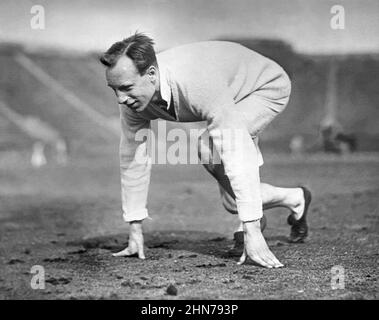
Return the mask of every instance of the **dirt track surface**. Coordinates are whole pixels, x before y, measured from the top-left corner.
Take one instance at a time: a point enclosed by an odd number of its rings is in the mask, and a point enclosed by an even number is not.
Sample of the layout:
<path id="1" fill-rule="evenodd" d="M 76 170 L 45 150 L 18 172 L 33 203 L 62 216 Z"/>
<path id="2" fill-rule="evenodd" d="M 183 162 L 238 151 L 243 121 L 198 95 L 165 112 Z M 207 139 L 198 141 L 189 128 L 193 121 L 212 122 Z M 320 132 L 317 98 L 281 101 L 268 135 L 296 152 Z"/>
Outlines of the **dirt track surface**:
<path id="1" fill-rule="evenodd" d="M 378 201 L 379 181 L 379 155 L 367 155 L 344 159 L 322 156 L 299 160 L 287 158 L 268 157 L 262 171 L 262 181 L 283 186 L 296 186 L 303 182 L 311 188 L 314 198 L 310 210 L 310 237 L 305 244 L 288 244 L 289 227 L 286 223 L 288 212 L 284 209 L 267 210 L 268 226 L 264 234 L 275 255 L 286 265 L 284 269 L 266 270 L 250 263 L 237 267 L 238 257 L 230 255 L 229 250 L 233 246 L 232 235 L 238 219 L 226 212 L 221 206 L 217 185 L 201 166 L 154 166 L 149 197 L 149 209 L 152 219 L 144 223 L 147 260 L 143 261 L 133 258 L 114 258 L 110 254 L 126 246 L 128 228 L 122 221 L 120 213 L 119 174 L 116 157 L 110 160 L 80 161 L 63 168 L 50 165 L 40 170 L 34 170 L 25 163 L 10 162 L 2 165 L 0 172 L 0 299 L 378 299 L 379 223 Z M 30 285 L 32 277 L 31 271 L 32 265 L 42 265 L 45 270 L 46 287 L 42 290 L 33 290 Z M 345 273 L 345 289 L 331 290 L 332 266 L 343 266 Z M 171 283 L 177 288 L 177 295 L 167 295 L 166 290 Z"/>

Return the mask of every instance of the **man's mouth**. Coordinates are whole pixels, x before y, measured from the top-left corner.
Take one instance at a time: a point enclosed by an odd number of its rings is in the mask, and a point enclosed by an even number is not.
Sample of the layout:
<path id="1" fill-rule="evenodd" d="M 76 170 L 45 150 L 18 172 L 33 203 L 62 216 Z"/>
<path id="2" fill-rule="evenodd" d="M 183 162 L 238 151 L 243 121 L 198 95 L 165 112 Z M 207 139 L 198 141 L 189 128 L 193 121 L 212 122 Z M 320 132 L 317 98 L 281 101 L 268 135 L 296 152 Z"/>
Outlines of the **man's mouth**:
<path id="1" fill-rule="evenodd" d="M 137 103 L 136 105 L 137 101 L 135 100 L 131 103 L 125 104 L 128 106 L 126 107 L 132 108 L 133 108 L 133 109 L 137 107 Z"/>

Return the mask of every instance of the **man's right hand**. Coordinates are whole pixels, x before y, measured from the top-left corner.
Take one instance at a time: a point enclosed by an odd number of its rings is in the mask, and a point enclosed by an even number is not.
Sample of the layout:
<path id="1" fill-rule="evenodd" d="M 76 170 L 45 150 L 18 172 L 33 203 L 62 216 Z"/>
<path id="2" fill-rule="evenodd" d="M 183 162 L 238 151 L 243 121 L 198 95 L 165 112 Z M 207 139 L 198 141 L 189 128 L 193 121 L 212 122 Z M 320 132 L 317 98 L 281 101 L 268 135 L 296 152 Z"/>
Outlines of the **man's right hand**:
<path id="1" fill-rule="evenodd" d="M 247 222 L 243 224 L 244 238 L 244 250 L 242 255 L 238 264 L 243 264 L 248 256 L 256 263 L 264 267 L 269 268 L 274 268 L 283 267 L 283 266 L 270 250 L 267 245 L 260 228 L 260 220 L 252 222 Z"/>
<path id="2" fill-rule="evenodd" d="M 130 223 L 130 230 L 128 247 L 121 251 L 113 254 L 112 255 L 116 257 L 125 256 L 131 256 L 137 254 L 139 259 L 145 259 L 144 250 L 144 241 L 142 227 L 142 221 L 133 221 L 131 222 Z"/>

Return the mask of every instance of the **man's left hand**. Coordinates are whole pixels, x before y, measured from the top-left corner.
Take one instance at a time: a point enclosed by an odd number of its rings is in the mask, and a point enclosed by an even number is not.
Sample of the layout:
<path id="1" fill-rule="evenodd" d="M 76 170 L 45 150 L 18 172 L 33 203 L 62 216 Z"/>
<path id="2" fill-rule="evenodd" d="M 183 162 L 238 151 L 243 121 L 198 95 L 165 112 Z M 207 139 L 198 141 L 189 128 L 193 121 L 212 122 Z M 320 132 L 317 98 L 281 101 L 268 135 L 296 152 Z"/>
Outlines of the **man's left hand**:
<path id="1" fill-rule="evenodd" d="M 116 253 L 112 254 L 114 257 L 131 256 L 137 254 L 139 259 L 145 259 L 144 250 L 144 241 L 142 227 L 142 221 L 132 221 L 130 224 L 130 229 L 129 242 L 128 247 L 121 251 Z"/>

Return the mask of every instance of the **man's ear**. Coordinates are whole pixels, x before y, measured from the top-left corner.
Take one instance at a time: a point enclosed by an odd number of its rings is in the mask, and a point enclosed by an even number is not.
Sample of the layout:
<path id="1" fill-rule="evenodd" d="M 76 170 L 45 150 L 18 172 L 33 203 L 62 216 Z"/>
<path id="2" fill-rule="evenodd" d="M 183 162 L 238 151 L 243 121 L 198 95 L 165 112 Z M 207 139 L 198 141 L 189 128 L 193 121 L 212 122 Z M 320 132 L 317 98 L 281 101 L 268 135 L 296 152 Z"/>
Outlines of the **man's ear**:
<path id="1" fill-rule="evenodd" d="M 152 82 L 155 82 L 157 77 L 158 71 L 156 67 L 154 66 L 150 66 L 147 71 L 148 72 L 146 72 Z"/>

